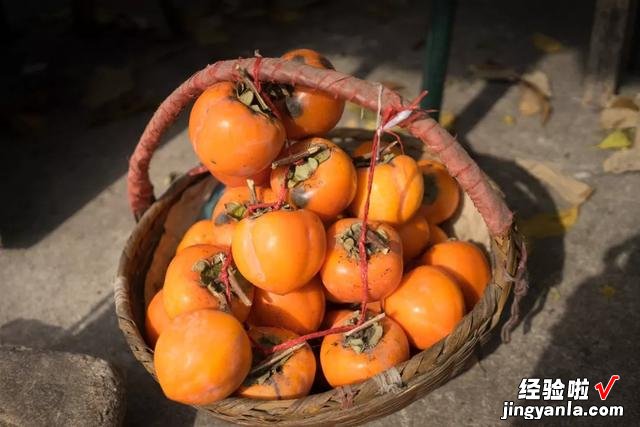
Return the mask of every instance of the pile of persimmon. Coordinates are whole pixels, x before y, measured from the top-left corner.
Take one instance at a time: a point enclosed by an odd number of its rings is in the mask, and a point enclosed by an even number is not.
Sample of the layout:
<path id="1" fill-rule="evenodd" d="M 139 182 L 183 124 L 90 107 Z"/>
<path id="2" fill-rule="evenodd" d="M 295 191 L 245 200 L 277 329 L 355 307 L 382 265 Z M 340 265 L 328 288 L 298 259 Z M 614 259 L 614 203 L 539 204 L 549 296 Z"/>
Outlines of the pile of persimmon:
<path id="1" fill-rule="evenodd" d="M 446 337 L 481 298 L 491 276 L 485 253 L 474 244 L 449 238 L 440 226 L 455 215 L 460 201 L 460 189 L 445 167 L 435 160 L 416 160 L 403 153 L 401 144 L 383 142 L 374 158 L 371 141 L 349 151 L 325 137 L 341 118 L 345 102 L 313 88 L 255 82 L 249 71 L 238 70 L 238 80 L 214 84 L 195 101 L 189 121 L 189 135 L 196 154 L 213 176 L 226 185 L 209 218 L 198 221 L 186 231 L 166 272 L 164 286 L 148 304 L 145 327 L 148 343 L 153 349 L 156 375 L 166 396 L 182 403 L 206 405 L 232 395 L 256 399 L 292 399 L 308 395 L 314 387 L 318 390 L 362 382 L 409 359 L 411 352 L 426 349 Z M 315 51 L 303 49 L 286 53 L 283 58 L 316 67 L 333 68 L 330 62 Z"/>

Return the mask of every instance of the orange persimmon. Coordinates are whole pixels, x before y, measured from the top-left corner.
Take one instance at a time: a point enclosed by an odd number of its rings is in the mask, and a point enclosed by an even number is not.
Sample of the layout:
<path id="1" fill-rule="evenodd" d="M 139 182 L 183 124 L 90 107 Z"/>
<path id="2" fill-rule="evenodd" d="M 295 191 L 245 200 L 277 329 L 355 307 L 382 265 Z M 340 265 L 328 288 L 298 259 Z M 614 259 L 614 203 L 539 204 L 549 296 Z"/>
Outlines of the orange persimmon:
<path id="1" fill-rule="evenodd" d="M 327 254 L 320 272 L 321 277 L 328 299 L 335 302 L 355 303 L 362 301 L 362 284 L 358 246 L 362 224 L 361 220 L 354 218 L 345 218 L 338 221 L 328 228 L 326 235 L 327 243 Z M 402 245 L 398 234 L 389 224 L 372 222 L 368 224 L 366 245 L 368 260 L 368 300 L 377 301 L 392 292 L 398 285 L 402 277 L 403 266 L 402 253 Z"/>
<path id="2" fill-rule="evenodd" d="M 176 252 L 177 253 L 187 247 L 199 244 L 210 244 L 214 245 L 219 244 L 219 234 L 214 228 L 214 223 L 210 220 L 201 220 L 196 222 L 188 228 L 182 239 L 177 247 Z"/>
<path id="3" fill-rule="evenodd" d="M 183 314 L 175 318 L 163 332 L 157 342 L 154 354 L 154 366 L 158 381 L 164 393 L 168 398 L 185 404 L 198 405 L 207 405 L 225 398 L 235 391 L 241 384 L 250 370 L 252 359 L 252 353 L 249 339 L 241 323 L 231 315 L 217 310 L 205 309 Z"/>
<path id="4" fill-rule="evenodd" d="M 220 275 L 221 268 L 227 255 L 224 248 L 211 245 L 195 245 L 184 249 L 176 255 L 168 266 L 163 287 L 164 293 L 163 297 L 166 313 L 172 319 L 183 313 L 208 308 L 229 311 L 241 321 L 245 321 L 249 314 L 254 293 L 254 287 L 231 265 L 229 269 L 229 275 L 230 281 L 235 281 L 242 293 L 234 289 L 231 293 L 231 303 L 229 308 L 226 299 L 226 290 Z"/>
<path id="5" fill-rule="evenodd" d="M 254 357 L 254 365 L 249 375 L 237 391 L 238 396 L 247 398 L 268 400 L 297 399 L 308 395 L 314 381 L 316 370 L 316 359 L 309 345 L 305 343 L 302 347 L 294 351 L 290 357 L 282 359 L 274 364 L 266 366 L 264 358 Z M 282 328 L 270 327 L 252 327 L 248 333 L 252 340 L 264 346 L 272 346 L 299 337 L 294 333 Z M 260 355 L 259 350 L 255 350 L 254 355 Z"/>
<path id="6" fill-rule="evenodd" d="M 467 309 L 471 310 L 473 307 L 482 296 L 491 278 L 491 270 L 488 262 L 484 254 L 480 248 L 473 243 L 461 241 L 449 241 L 442 243 L 438 243 L 426 251 L 422 258 L 422 262 L 427 265 L 437 266 L 443 268 L 455 278 L 463 293 Z"/>
<path id="7" fill-rule="evenodd" d="M 291 92 L 284 100 L 283 116 L 282 120 L 288 137 L 292 139 L 301 139 L 308 136 L 323 135 L 334 127 L 340 119 L 344 110 L 345 101 L 330 94 L 316 89 L 303 86 L 295 86 Z M 302 63 L 318 68 L 333 69 L 333 65 L 324 57 L 317 52 L 309 49 L 297 49 L 284 54 L 281 58 Z"/>
<path id="8" fill-rule="evenodd" d="M 369 219 L 375 221 L 384 221 L 393 224 L 401 224 L 410 219 L 417 211 L 421 205 L 423 194 L 423 181 L 422 176 L 414 159 L 406 155 L 394 156 L 392 153 L 383 157 L 382 161 L 375 166 L 371 191 L 369 211 Z M 364 209 L 366 200 L 369 171 L 368 167 L 359 167 L 357 171 L 358 183 L 355 197 L 348 210 L 355 216 L 362 218 L 364 214 Z"/>
<path id="9" fill-rule="evenodd" d="M 445 166 L 441 163 L 436 161 L 423 159 L 418 161 L 418 166 L 424 178 L 424 194 L 420 210 L 421 214 L 425 216 L 430 223 L 439 224 L 452 216 L 455 212 L 458 206 L 460 199 L 460 189 L 458 183 L 448 172 Z"/>
<path id="10" fill-rule="evenodd" d="M 446 242 L 449 238 L 448 236 L 441 227 L 433 223 L 429 223 L 430 235 L 429 245 L 434 245 L 438 243 Z"/>
<path id="11" fill-rule="evenodd" d="M 384 312 L 399 324 L 405 332 L 411 344 L 418 349 L 426 349 L 449 334 L 465 314 L 464 297 L 454 278 L 438 267 L 426 266 L 418 266 L 405 275 L 399 287 L 383 301 Z"/>
<path id="12" fill-rule="evenodd" d="M 405 262 L 414 258 L 421 254 L 428 245 L 430 237 L 430 226 L 426 219 L 421 214 L 416 214 L 406 222 L 396 227 L 402 241 L 403 255 Z"/>
<path id="13" fill-rule="evenodd" d="M 280 294 L 285 294 L 303 286 L 311 280 L 319 270 L 324 260 L 326 248 L 326 238 L 323 224 L 316 214 L 304 209 L 296 210 L 285 209 L 266 212 L 260 215 L 245 218 L 238 223 L 233 233 L 232 250 L 234 260 L 240 272 L 253 284 L 261 289 Z"/>
<path id="14" fill-rule="evenodd" d="M 320 351 L 320 362 L 324 375 L 331 386 L 336 387 L 362 382 L 408 359 L 409 355 L 409 345 L 405 334 L 400 326 L 390 318 L 385 317 L 351 335 L 341 334 L 334 334 L 324 337 Z M 339 318 L 334 326 L 355 324 L 359 312 L 353 312 Z M 373 317 L 373 313 L 368 313 L 369 317 Z"/>
<path id="15" fill-rule="evenodd" d="M 168 316 L 164 307 L 163 294 L 163 290 L 158 291 L 151 300 L 147 308 L 145 318 L 145 326 L 146 338 L 152 349 L 154 347 L 158 338 L 162 332 L 167 327 L 171 320 Z"/>
<path id="16" fill-rule="evenodd" d="M 349 156 L 340 148 L 329 140 L 322 138 L 310 138 L 294 144 L 289 151 L 285 150 L 285 158 L 279 160 L 290 161 L 297 160 L 295 164 L 288 163 L 273 170 L 270 181 L 272 190 L 277 194 L 284 188 L 288 189 L 288 202 L 297 208 L 304 208 L 315 213 L 324 221 L 330 221 L 334 219 L 349 206 L 355 195 L 357 181 L 355 168 Z"/>
<path id="17" fill-rule="evenodd" d="M 189 136 L 195 151 L 202 164 L 214 175 L 246 178 L 259 174 L 269 167 L 284 145 L 285 133 L 282 123 L 259 102 L 259 96 L 243 83 L 219 82 L 204 91 L 197 99 L 191 111 L 189 122 Z"/>
<path id="18" fill-rule="evenodd" d="M 310 282 L 299 288 L 284 295 L 278 294 L 257 288 L 255 294 L 251 311 L 247 322 L 256 326 L 266 326 L 281 327 L 301 335 L 317 331 L 323 319 L 325 312 L 325 298 L 323 288 L 319 278 L 315 275 Z"/>

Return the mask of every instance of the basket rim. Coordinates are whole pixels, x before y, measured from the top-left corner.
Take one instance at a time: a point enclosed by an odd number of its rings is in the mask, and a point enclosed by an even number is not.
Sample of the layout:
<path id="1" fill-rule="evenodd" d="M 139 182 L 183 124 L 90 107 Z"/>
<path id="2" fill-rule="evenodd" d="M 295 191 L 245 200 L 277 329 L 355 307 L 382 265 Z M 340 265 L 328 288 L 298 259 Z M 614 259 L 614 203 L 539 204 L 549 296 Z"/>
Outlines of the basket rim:
<path id="1" fill-rule="evenodd" d="M 397 407 L 388 403 L 403 401 L 402 406 L 411 402 L 418 396 L 423 382 L 433 376 L 433 366 L 438 366 L 445 375 L 439 380 L 439 384 L 446 382 L 462 370 L 451 355 L 451 351 L 466 353 L 467 357 L 460 359 L 464 361 L 497 324 L 512 289 L 513 278 L 516 274 L 518 233 L 513 227 L 505 236 L 491 236 L 490 254 L 492 273 L 492 279 L 480 301 L 459 323 L 452 333 L 428 349 L 415 354 L 407 361 L 394 367 L 402 376 L 402 388 L 395 393 L 378 394 L 372 391 L 380 389 L 380 378 L 384 377 L 385 373 L 359 384 L 338 388 L 292 400 L 268 401 L 235 397 L 229 397 L 219 402 L 199 408 L 205 409 L 224 420 L 249 424 L 277 422 L 286 425 L 291 423 L 299 425 L 326 422 L 357 423 L 393 412 Z M 131 292 L 134 284 L 129 281 L 126 273 L 132 258 L 131 248 L 136 248 L 145 235 L 138 233 L 157 221 L 179 198 L 186 189 L 206 177 L 183 175 L 147 210 L 131 233 L 120 258 L 115 286 L 116 311 L 120 328 L 125 334 L 126 339 L 135 356 L 156 380 L 152 359 L 153 352 L 146 343 L 141 330 L 133 317 Z M 331 401 L 334 408 L 341 396 L 355 396 L 353 404 L 338 411 L 331 407 L 320 410 L 303 420 L 290 417 L 287 413 L 296 414 L 296 411 L 286 411 L 290 407 L 300 408 L 309 403 L 315 405 Z M 465 340 L 459 343 L 458 330 L 468 329 L 475 331 Z M 234 408 L 249 408 L 250 415 L 231 414 Z M 431 361 L 432 368 L 417 374 L 424 360 Z M 378 411 L 371 416 L 362 413 L 364 409 L 372 406 Z M 362 403 L 357 397 L 362 390 L 368 398 Z M 475 316 L 482 320 L 481 324 L 474 324 Z M 402 373 L 414 371 L 405 377 Z M 347 134 L 354 129 L 344 129 Z M 334 133 L 339 133 L 342 129 L 336 129 Z M 333 417 L 326 418 L 327 413 Z"/>

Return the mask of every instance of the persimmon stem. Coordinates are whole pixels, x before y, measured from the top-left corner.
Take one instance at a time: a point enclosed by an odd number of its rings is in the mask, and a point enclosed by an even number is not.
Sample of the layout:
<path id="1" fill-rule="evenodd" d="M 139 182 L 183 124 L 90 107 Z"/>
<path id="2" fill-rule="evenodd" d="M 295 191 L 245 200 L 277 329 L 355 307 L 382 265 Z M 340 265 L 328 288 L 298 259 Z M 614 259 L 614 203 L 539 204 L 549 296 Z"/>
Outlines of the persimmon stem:
<path id="1" fill-rule="evenodd" d="M 306 343 L 303 342 L 275 354 L 265 360 L 250 370 L 249 375 L 254 374 L 274 365 L 294 352 L 303 347 Z"/>
<path id="2" fill-rule="evenodd" d="M 352 329 L 344 333 L 344 336 L 347 337 L 352 335 L 357 332 L 366 328 L 377 322 L 385 317 L 387 315 L 383 312 L 364 322 Z"/>
<path id="3" fill-rule="evenodd" d="M 266 103 L 257 87 L 252 81 L 248 73 L 245 69 L 240 68 L 239 70 L 242 78 L 242 82 L 253 92 L 261 107 L 265 111 L 271 111 L 268 104 Z"/>
<path id="4" fill-rule="evenodd" d="M 231 288 L 245 306 L 250 307 L 252 304 L 251 300 L 247 296 L 242 289 L 231 268 L 227 269 L 228 274 L 228 278 Z"/>
<path id="5" fill-rule="evenodd" d="M 292 164 L 307 157 L 317 153 L 326 147 L 319 145 L 313 145 L 304 150 L 300 152 L 296 153 L 290 155 L 274 161 L 271 166 L 272 169 L 275 169 L 280 166 Z"/>

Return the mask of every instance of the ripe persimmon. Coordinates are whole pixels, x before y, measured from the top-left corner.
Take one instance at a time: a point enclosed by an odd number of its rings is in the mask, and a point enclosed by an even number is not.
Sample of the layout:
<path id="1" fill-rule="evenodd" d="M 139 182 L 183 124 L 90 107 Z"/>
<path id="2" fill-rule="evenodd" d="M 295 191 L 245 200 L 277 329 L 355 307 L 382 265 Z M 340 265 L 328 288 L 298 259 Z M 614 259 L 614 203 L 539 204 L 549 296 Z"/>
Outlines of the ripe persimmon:
<path id="1" fill-rule="evenodd" d="M 463 317 L 465 313 L 464 297 L 454 278 L 438 267 L 426 266 L 418 266 L 405 275 L 399 287 L 383 301 L 384 312 L 399 324 L 405 332 L 411 344 L 418 349 L 426 349 L 449 334 Z"/>
<path id="2" fill-rule="evenodd" d="M 320 327 L 322 330 L 331 328 L 340 320 L 345 316 L 353 313 L 356 309 L 339 308 L 341 309 L 335 309 L 326 311 L 326 313 L 323 319 L 322 323 Z"/>
<path id="3" fill-rule="evenodd" d="M 491 270 L 488 262 L 482 250 L 473 243 L 461 241 L 449 241 L 442 243 L 438 243 L 426 251 L 422 258 L 422 262 L 427 265 L 431 265 L 441 267 L 453 276 L 459 285 L 463 293 L 467 309 L 471 310 L 473 307 L 482 296 L 491 278 Z"/>
<path id="4" fill-rule="evenodd" d="M 429 223 L 430 235 L 429 245 L 434 245 L 438 243 L 446 242 L 449 238 L 443 229 L 439 226 L 433 223 Z"/>
<path id="5" fill-rule="evenodd" d="M 424 194 L 420 210 L 421 214 L 425 216 L 430 223 L 439 224 L 452 216 L 455 212 L 458 206 L 460 199 L 460 189 L 458 183 L 448 172 L 445 166 L 441 163 L 436 161 L 423 159 L 418 161 L 418 166 L 424 178 Z"/>
<path id="6" fill-rule="evenodd" d="M 268 167 L 263 170 L 249 177 L 224 174 L 220 172 L 211 173 L 216 179 L 228 187 L 235 187 L 246 186 L 247 179 L 251 179 L 257 186 L 261 186 L 268 185 L 271 173 L 271 169 L 272 168 Z"/>
<path id="7" fill-rule="evenodd" d="M 150 345 L 152 349 L 155 345 L 159 336 L 162 332 L 167 327 L 171 320 L 168 316 L 164 307 L 163 294 L 163 290 L 158 291 L 151 300 L 147 308 L 145 318 L 145 329 L 147 341 Z"/>
<path id="8" fill-rule="evenodd" d="M 229 314 L 217 310 L 205 309 L 183 314 L 175 318 L 163 332 L 157 342 L 154 354 L 154 366 L 158 381 L 164 393 L 168 398 L 185 404 L 198 405 L 207 405 L 225 398 L 235 391 L 242 383 L 250 369 L 252 361 L 252 353 L 249 339 L 240 322 Z"/>
<path id="9" fill-rule="evenodd" d="M 292 139 L 301 139 L 308 136 L 323 135 L 334 127 L 340 119 L 344 110 L 345 100 L 338 99 L 333 95 L 316 89 L 303 86 L 294 86 L 284 99 L 284 112 L 282 120 L 288 137 Z M 299 49 L 285 53 L 282 58 L 306 64 L 317 68 L 334 69 L 333 65 L 324 57 L 317 52 L 309 49 Z"/>
<path id="10" fill-rule="evenodd" d="M 237 270 L 232 263 L 228 269 L 228 276 L 232 287 L 230 308 L 226 298 L 226 290 L 222 280 L 221 271 L 226 259 L 225 249 L 217 246 L 209 245 L 196 245 L 185 248 L 175 256 L 168 266 L 163 287 L 164 292 L 163 299 L 167 315 L 172 319 L 183 313 L 208 308 L 229 311 L 241 321 L 245 321 L 249 314 L 254 293 L 254 288 Z"/>
<path id="11" fill-rule="evenodd" d="M 245 83 L 219 82 L 207 89 L 198 97 L 191 111 L 189 122 L 189 136 L 195 151 L 202 164 L 214 175 L 223 178 L 227 176 L 247 178 L 263 172 L 277 156 L 284 145 L 285 133 L 283 125 L 268 109 L 262 98 Z"/>
<path id="12" fill-rule="evenodd" d="M 400 326 L 390 318 L 385 317 L 352 334 L 336 334 L 328 335 L 323 339 L 320 351 L 320 361 L 323 372 L 329 384 L 333 387 L 337 387 L 362 382 L 408 359 L 409 355 L 409 345 L 405 334 Z M 352 324 L 356 324 L 359 314 L 357 311 L 340 318 L 334 325 L 338 326 Z M 374 317 L 371 312 L 368 317 Z"/>
<path id="13" fill-rule="evenodd" d="M 188 228 L 182 239 L 177 247 L 176 252 L 177 253 L 187 247 L 199 244 L 211 244 L 215 245 L 219 243 L 219 238 L 218 233 L 214 228 L 214 223 L 210 220 L 201 220 L 196 222 Z"/>
<path id="14" fill-rule="evenodd" d="M 245 216 L 248 206 L 252 203 L 262 202 L 266 203 L 275 202 L 278 197 L 268 188 L 250 185 L 245 185 L 238 187 L 230 187 L 226 188 L 220 197 L 213 210 L 212 215 L 214 234 L 209 243 L 229 248 L 231 246 L 233 231 L 237 223 Z"/>
<path id="15" fill-rule="evenodd" d="M 414 159 L 406 155 L 395 156 L 392 152 L 381 156 L 381 160 L 375 167 L 371 192 L 369 211 L 369 219 L 376 221 L 384 221 L 393 224 L 401 224 L 410 219 L 417 211 L 421 205 L 423 194 L 423 178 Z M 369 170 L 368 166 L 361 165 L 357 170 L 358 183 L 355 197 L 349 208 L 350 213 L 359 218 L 363 218 L 367 192 Z"/>
<path id="16" fill-rule="evenodd" d="M 270 400 L 295 399 L 307 396 L 314 382 L 316 370 L 316 359 L 309 345 L 305 343 L 302 347 L 294 351 L 289 357 L 285 357 L 273 364 L 268 363 L 272 359 L 261 357 L 258 349 L 254 350 L 254 362 L 250 373 L 237 391 L 238 395 L 246 398 Z M 299 337 L 294 333 L 283 328 L 269 327 L 252 327 L 248 333 L 252 341 L 268 347 Z"/>
<path id="17" fill-rule="evenodd" d="M 305 209 L 295 210 L 281 209 L 247 217 L 237 224 L 232 237 L 232 251 L 234 260 L 239 270 L 252 284 L 266 291 L 283 294 L 293 291 L 305 285 L 317 274 L 324 260 L 326 248 L 326 238 L 323 224 L 316 214 Z"/>
<path id="18" fill-rule="evenodd" d="M 286 294 L 282 295 L 256 288 L 251 311 L 247 322 L 256 326 L 265 326 L 280 327 L 301 335 L 317 331 L 322 321 L 325 311 L 325 298 L 321 280 L 315 275 L 310 282 L 299 288 Z"/>
<path id="19" fill-rule="evenodd" d="M 429 224 L 424 216 L 417 214 L 406 222 L 396 227 L 402 241 L 403 253 L 403 258 L 405 262 L 414 258 L 421 254 L 428 245 L 430 237 L 430 228 Z"/>
<path id="20" fill-rule="evenodd" d="M 363 221 L 353 218 L 345 218 L 338 221 L 328 228 L 326 235 L 327 243 L 327 254 L 320 272 L 321 277 L 328 299 L 335 302 L 355 303 L 362 301 L 362 284 L 358 245 Z M 403 274 L 402 245 L 398 234 L 390 225 L 383 223 L 372 222 L 368 224 L 366 241 L 368 273 L 368 300 L 377 301 L 392 292 L 399 284 Z"/>
<path id="21" fill-rule="evenodd" d="M 350 157 L 340 148 L 329 140 L 322 138 L 310 138 L 294 144 L 289 151 L 285 150 L 286 157 L 276 160 L 276 163 L 283 162 L 287 163 L 276 168 L 271 175 L 271 188 L 277 195 L 285 185 L 288 190 L 288 202 L 298 208 L 304 208 L 315 213 L 325 222 L 335 219 L 342 211 L 346 209 L 354 198 L 357 184 L 356 171 Z"/>
<path id="22" fill-rule="evenodd" d="M 352 157 L 361 161 L 366 160 L 366 157 L 370 159 L 373 141 L 365 141 L 356 147 L 351 153 Z M 383 154 L 389 152 L 394 154 L 399 155 L 403 154 L 401 149 L 398 145 L 394 144 L 386 144 L 380 143 L 380 152 Z"/>

